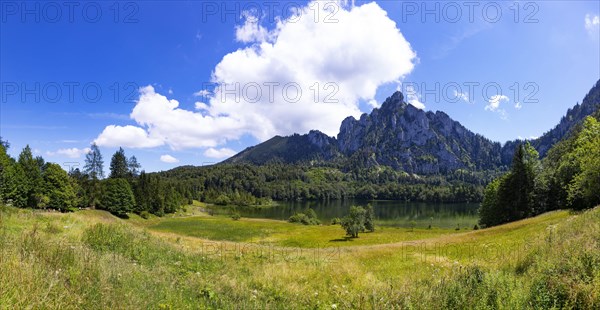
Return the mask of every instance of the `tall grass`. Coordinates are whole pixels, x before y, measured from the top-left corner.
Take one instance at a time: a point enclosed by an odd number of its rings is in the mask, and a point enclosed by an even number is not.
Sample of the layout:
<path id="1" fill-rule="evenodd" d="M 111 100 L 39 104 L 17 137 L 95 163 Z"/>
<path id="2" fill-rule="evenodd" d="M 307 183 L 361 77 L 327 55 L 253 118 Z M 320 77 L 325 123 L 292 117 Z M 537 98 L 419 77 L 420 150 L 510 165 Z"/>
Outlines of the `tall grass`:
<path id="1" fill-rule="evenodd" d="M 234 252 L 219 257 L 220 252 L 206 253 L 194 245 L 198 241 L 192 236 L 158 234 L 101 213 L 50 214 L 3 208 L 0 219 L 0 308 L 58 308 L 65 309 L 144 308 L 159 309 L 204 308 L 219 309 L 239 308 L 248 309 L 343 309 L 350 308 L 373 309 L 550 309 L 555 308 L 600 309 L 600 209 L 569 216 L 563 213 L 555 213 L 500 227 L 462 234 L 443 235 L 438 241 L 456 245 L 472 242 L 478 245 L 493 240 L 504 243 L 509 251 L 514 250 L 508 241 L 522 242 L 527 239 L 529 246 L 520 248 L 524 253 L 502 257 L 481 255 L 473 259 L 462 259 L 445 253 L 434 261 L 402 253 L 403 244 L 346 248 L 331 260 L 318 260 L 309 255 L 292 260 L 279 256 L 248 257 L 246 253 Z"/>

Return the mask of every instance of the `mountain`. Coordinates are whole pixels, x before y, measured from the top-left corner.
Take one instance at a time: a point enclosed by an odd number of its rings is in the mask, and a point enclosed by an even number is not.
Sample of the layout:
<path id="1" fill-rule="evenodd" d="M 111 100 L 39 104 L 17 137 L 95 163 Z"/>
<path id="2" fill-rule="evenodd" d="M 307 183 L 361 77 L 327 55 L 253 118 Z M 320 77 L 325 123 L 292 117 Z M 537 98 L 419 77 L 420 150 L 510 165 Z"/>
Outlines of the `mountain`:
<path id="1" fill-rule="evenodd" d="M 277 161 L 288 163 L 296 163 L 310 161 L 329 161 L 341 155 L 338 151 L 336 139 L 328 136 L 321 132 L 316 130 L 312 130 L 308 134 L 302 135 L 296 134 L 286 137 L 276 136 L 256 146 L 250 147 L 228 159 L 226 162 L 235 163 L 243 163 L 264 164 L 268 162 Z"/>
<path id="2" fill-rule="evenodd" d="M 532 141 L 532 145 L 537 149 L 541 156 L 544 156 L 549 149 L 557 142 L 561 140 L 578 124 L 587 116 L 591 115 L 600 108 L 600 79 L 593 88 L 588 93 L 584 98 L 581 104 L 577 104 L 572 108 L 568 110 L 566 114 L 554 128 L 547 132 L 539 138 Z"/>
<path id="3" fill-rule="evenodd" d="M 286 163 L 316 162 L 325 163 L 334 163 L 349 166 L 374 166 L 381 165 L 408 172 L 420 174 L 429 174 L 442 173 L 459 169 L 482 170 L 499 168 L 510 164 L 514 150 L 519 143 L 524 142 L 519 140 L 510 141 L 502 145 L 470 131 L 458 122 L 453 120 L 443 112 L 426 112 L 406 103 L 402 92 L 396 92 L 385 100 L 381 107 L 375 109 L 369 114 L 365 113 L 358 120 L 353 117 L 346 118 L 342 123 L 336 139 L 314 130 L 304 135 L 295 134 L 287 137 L 277 136 L 267 141 L 245 150 L 225 161 L 227 163 L 242 163 L 263 164 L 275 161 Z M 582 119 L 598 110 L 600 103 L 600 81 L 598 81 L 581 103 L 569 110 L 556 127 L 531 142 L 543 156 L 552 145 L 567 135 Z"/>

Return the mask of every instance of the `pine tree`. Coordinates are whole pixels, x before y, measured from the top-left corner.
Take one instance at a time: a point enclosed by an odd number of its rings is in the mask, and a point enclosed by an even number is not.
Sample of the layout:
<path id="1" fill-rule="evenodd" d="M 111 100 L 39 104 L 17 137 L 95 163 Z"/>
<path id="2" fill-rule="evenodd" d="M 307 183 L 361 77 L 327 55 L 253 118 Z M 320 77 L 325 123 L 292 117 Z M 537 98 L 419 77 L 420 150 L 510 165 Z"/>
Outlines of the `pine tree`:
<path id="1" fill-rule="evenodd" d="M 109 178 L 127 178 L 129 174 L 129 170 L 127 161 L 127 157 L 125 155 L 123 148 L 119 148 L 119 150 L 112 156 L 110 166 L 110 173 Z"/>
<path id="2" fill-rule="evenodd" d="M 88 174 L 92 179 L 100 179 L 104 178 L 104 172 L 103 167 L 104 164 L 102 155 L 96 143 L 93 143 L 90 148 L 91 150 L 86 154 L 86 158 L 84 168 L 84 173 Z"/>
<path id="3" fill-rule="evenodd" d="M 10 145 L 7 141 L 3 141 L 0 136 L 0 202 L 7 200 L 6 194 L 8 191 L 8 187 L 7 182 L 9 182 L 7 171 L 10 166 L 14 165 L 14 160 L 8 155 L 7 151 Z"/>
<path id="4" fill-rule="evenodd" d="M 24 182 L 19 186 L 23 186 L 23 190 L 26 194 L 26 206 L 33 208 L 37 208 L 40 204 L 42 199 L 41 195 L 42 183 L 43 183 L 40 164 L 43 163 L 43 158 L 40 162 L 40 158 L 34 158 L 30 147 L 27 145 L 22 151 L 19 156 L 18 163 L 22 169 L 25 177 Z"/>
<path id="5" fill-rule="evenodd" d="M 135 199 L 129 183 L 124 178 L 112 178 L 104 181 L 104 188 L 101 202 L 102 208 L 118 216 L 125 217 L 127 212 L 132 212 L 135 205 Z"/>
<path id="6" fill-rule="evenodd" d="M 127 163 L 130 176 L 134 178 L 138 177 L 140 173 L 141 164 L 139 164 L 136 157 L 135 156 L 131 156 L 128 161 Z"/>

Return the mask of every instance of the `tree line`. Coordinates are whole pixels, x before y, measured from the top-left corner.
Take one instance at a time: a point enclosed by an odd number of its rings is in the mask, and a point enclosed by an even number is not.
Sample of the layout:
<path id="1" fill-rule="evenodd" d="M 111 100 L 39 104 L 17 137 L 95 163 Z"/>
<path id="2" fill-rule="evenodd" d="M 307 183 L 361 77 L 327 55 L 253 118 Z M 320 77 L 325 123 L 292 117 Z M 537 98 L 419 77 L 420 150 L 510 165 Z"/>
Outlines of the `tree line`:
<path id="1" fill-rule="evenodd" d="M 492 182 L 485 189 L 484 198 L 479 211 L 480 223 L 485 226 L 492 226 L 533 216 L 545 212 L 558 209 L 573 209 L 578 210 L 590 208 L 600 204 L 600 121 L 600 110 L 593 115 L 589 116 L 578 126 L 571 133 L 567 138 L 556 143 L 549 151 L 546 157 L 540 161 L 537 151 L 528 143 L 522 144 L 517 147 L 514 154 L 510 171 Z"/>
<path id="2" fill-rule="evenodd" d="M 28 144 L 15 160 L 8 155 L 9 143 L 0 139 L 0 201 L 21 208 L 54 209 L 62 211 L 71 211 L 81 208 L 94 208 L 106 210 L 118 216 L 124 216 L 131 211 L 146 217 L 150 214 L 162 215 L 176 211 L 183 205 L 191 202 L 192 197 L 179 186 L 156 174 L 145 174 L 135 156 L 127 158 L 124 151 L 121 147 L 111 158 L 108 179 L 104 175 L 104 162 L 103 157 L 97 145 L 92 143 L 91 149 L 86 155 L 85 164 L 82 170 L 78 168 L 65 171 L 59 164 L 47 162 L 40 156 L 34 156 Z"/>
<path id="3" fill-rule="evenodd" d="M 354 198 L 365 199 L 377 199 L 428 202 L 481 202 L 484 186 L 502 172 L 496 171 L 475 171 L 459 170 L 443 175 L 420 176 L 412 175 L 383 166 L 347 170 L 332 166 L 313 166 L 306 164 L 287 164 L 274 162 L 262 165 L 242 164 L 232 164 L 228 163 L 202 167 L 184 166 L 158 173 L 162 177 L 187 186 L 195 199 L 209 203 L 247 205 L 267 204 L 272 200 L 282 201 L 305 200 L 334 200 Z"/>

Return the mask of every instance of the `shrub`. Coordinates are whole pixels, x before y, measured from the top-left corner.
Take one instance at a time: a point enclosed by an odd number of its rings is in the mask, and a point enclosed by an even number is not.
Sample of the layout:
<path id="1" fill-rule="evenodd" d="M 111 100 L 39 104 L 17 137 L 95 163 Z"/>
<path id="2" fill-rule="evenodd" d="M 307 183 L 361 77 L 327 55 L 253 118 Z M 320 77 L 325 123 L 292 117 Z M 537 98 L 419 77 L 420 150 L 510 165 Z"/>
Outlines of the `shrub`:
<path id="1" fill-rule="evenodd" d="M 150 213 L 147 211 L 143 211 L 140 213 L 140 217 L 142 217 L 144 219 L 148 219 L 150 217 Z"/>
<path id="2" fill-rule="evenodd" d="M 231 201 L 229 197 L 223 194 L 221 194 L 216 198 L 214 202 L 216 205 L 220 205 L 224 206 L 230 204 Z"/>
<path id="3" fill-rule="evenodd" d="M 320 225 L 320 222 L 321 223 L 313 209 L 309 208 L 305 213 L 296 213 L 289 218 L 287 222 L 294 223 L 301 223 L 305 225 Z"/>
<path id="4" fill-rule="evenodd" d="M 234 212 L 231 216 L 232 219 L 237 221 L 238 220 L 242 217 L 241 216 L 239 212 Z"/>

